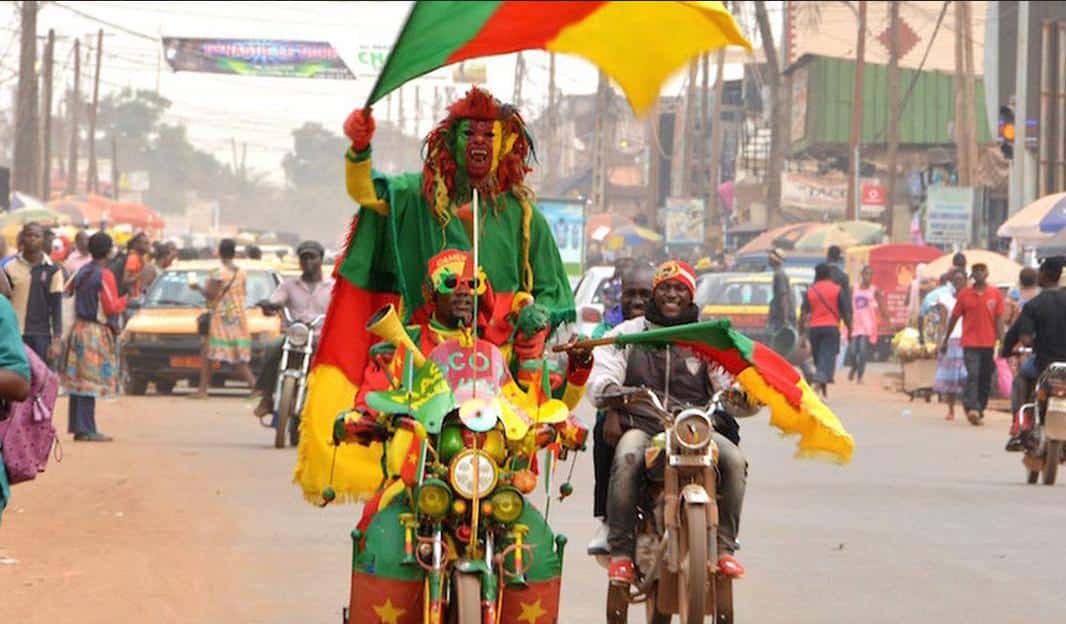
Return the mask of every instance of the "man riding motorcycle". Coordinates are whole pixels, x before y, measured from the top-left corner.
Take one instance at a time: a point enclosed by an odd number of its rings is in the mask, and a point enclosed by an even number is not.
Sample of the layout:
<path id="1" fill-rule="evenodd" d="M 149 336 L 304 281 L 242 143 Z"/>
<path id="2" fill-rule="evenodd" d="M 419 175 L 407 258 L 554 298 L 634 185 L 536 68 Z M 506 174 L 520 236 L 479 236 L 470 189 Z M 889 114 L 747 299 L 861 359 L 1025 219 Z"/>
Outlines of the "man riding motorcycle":
<path id="1" fill-rule="evenodd" d="M 289 278 L 277 287 L 268 300 L 263 301 L 258 304 L 267 314 L 273 314 L 287 308 L 291 321 L 309 324 L 327 312 L 333 287 L 333 278 L 323 274 L 322 266 L 324 254 L 323 246 L 315 241 L 304 241 L 298 246 L 297 251 L 302 272 L 300 278 Z M 255 410 L 255 415 L 261 418 L 271 414 L 274 408 L 273 397 L 277 381 L 284 342 L 283 335 L 268 345 L 264 357 L 263 369 L 257 381 L 256 390 L 261 393 L 261 399 Z"/>
<path id="2" fill-rule="evenodd" d="M 689 349 L 675 345 L 662 348 L 598 347 L 588 390 L 593 401 L 599 403 L 625 386 L 645 387 L 665 395 L 671 400 L 703 407 L 710 402 L 716 389 L 724 380 L 711 378 L 716 374 Z M 634 581 L 635 514 L 644 479 L 644 455 L 652 437 L 664 429 L 659 419 L 640 404 L 631 404 L 626 414 L 610 414 L 604 428 L 608 442 L 618 435 L 608 491 L 607 515 L 610 558 L 608 573 L 611 582 L 630 584 Z M 730 417 L 730 422 L 717 423 L 713 438 L 719 449 L 721 525 L 719 529 L 719 559 L 717 563 L 720 573 L 732 578 L 743 577 L 744 569 L 733 555 L 738 546 L 736 540 L 746 481 L 747 461 L 738 447 L 739 438 L 737 423 Z M 696 274 L 686 262 L 668 261 L 659 267 L 653 281 L 652 298 L 643 315 L 622 323 L 606 334 L 610 336 L 690 323 L 698 321 L 698 308 L 693 303 Z"/>
<path id="3" fill-rule="evenodd" d="M 608 528 L 606 518 L 608 490 L 611 467 L 616 447 L 607 443 L 604 434 L 605 411 L 601 410 L 597 413 L 593 436 L 594 490 L 594 516 L 601 521 L 594 536 L 587 546 L 587 551 L 589 555 L 609 554 L 607 543 Z M 622 320 L 612 325 L 608 325 L 606 315 L 603 323 L 593 333 L 593 338 L 598 338 L 618 324 L 644 315 L 647 304 L 652 299 L 652 284 L 655 274 L 655 268 L 650 265 L 634 265 L 622 273 L 619 312 Z"/>
<path id="4" fill-rule="evenodd" d="M 1061 255 L 1045 259 L 1039 268 L 1038 283 L 1043 292 L 1027 302 L 1018 318 L 1005 334 L 1000 353 L 1001 357 L 1009 357 L 1014 354 L 1016 346 L 1021 345 L 1032 348 L 1033 356 L 1020 367 L 1012 388 L 1011 407 L 1014 418 L 1006 451 L 1024 451 L 1023 434 L 1019 414 L 1021 406 L 1033 394 L 1036 382 L 1051 363 L 1066 361 L 1066 315 L 1063 311 L 1066 307 L 1066 292 L 1057 286 L 1066 260 Z"/>

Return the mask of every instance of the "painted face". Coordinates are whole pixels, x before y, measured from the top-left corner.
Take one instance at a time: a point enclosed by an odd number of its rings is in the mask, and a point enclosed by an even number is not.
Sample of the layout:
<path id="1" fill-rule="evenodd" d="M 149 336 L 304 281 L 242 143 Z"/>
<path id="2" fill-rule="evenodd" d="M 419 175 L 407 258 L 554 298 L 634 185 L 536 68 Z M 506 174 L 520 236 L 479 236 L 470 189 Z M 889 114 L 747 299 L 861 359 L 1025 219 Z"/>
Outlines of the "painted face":
<path id="1" fill-rule="evenodd" d="M 473 317 L 473 294 L 469 288 L 461 288 L 450 294 L 437 293 L 435 297 L 435 309 L 434 314 L 437 321 L 452 329 L 471 326 Z"/>
<path id="2" fill-rule="evenodd" d="M 458 129 L 457 146 L 457 152 L 460 156 L 471 180 L 480 180 L 490 173 L 493 167 L 495 130 L 494 122 L 483 120 L 462 120 Z"/>
<path id="3" fill-rule="evenodd" d="M 686 286 L 677 280 L 670 279 L 661 283 L 654 289 L 653 295 L 656 305 L 659 310 L 665 317 L 670 319 L 679 317 L 682 313 L 692 302 L 692 295 Z"/>

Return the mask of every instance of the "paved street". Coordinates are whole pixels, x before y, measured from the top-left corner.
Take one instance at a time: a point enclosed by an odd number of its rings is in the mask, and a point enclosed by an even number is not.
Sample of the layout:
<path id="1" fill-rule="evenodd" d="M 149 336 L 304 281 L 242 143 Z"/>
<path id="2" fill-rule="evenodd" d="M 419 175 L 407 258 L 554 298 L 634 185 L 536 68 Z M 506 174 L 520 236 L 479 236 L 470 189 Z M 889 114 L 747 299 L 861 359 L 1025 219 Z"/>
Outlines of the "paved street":
<path id="1" fill-rule="evenodd" d="M 110 445 L 73 444 L 63 435 L 63 458 L 33 483 L 16 486 L 0 532 L 0 620 L 7 622 L 188 622 L 337 623 L 347 595 L 350 560 L 348 534 L 358 514 L 353 506 L 317 509 L 305 504 L 289 481 L 295 452 L 273 450 L 271 434 L 257 425 L 244 398 L 219 397 L 206 402 L 153 396 L 104 402 L 97 415 L 101 430 L 118 438 Z M 866 386 L 833 386 L 830 402 L 858 441 L 854 461 L 846 467 L 792 459 L 793 441 L 780 439 L 766 424 L 765 413 L 743 423 L 743 446 L 752 462 L 741 537 L 747 577 L 736 586 L 738 622 L 783 623 L 917 622 L 921 623 L 1062 621 L 1066 614 L 1060 591 L 1066 584 L 1066 487 L 1024 486 L 1019 457 L 1002 452 L 1007 415 L 993 413 L 979 430 L 960 420 L 945 422 L 939 405 L 913 402 L 881 390 L 872 374 Z M 565 566 L 561 622 L 602 622 L 605 574 L 582 553 L 591 529 L 591 455 L 583 454 L 575 473 L 576 495 L 551 509 L 554 526 L 572 539 Z M 65 431 L 66 403 L 61 401 L 55 422 Z"/>

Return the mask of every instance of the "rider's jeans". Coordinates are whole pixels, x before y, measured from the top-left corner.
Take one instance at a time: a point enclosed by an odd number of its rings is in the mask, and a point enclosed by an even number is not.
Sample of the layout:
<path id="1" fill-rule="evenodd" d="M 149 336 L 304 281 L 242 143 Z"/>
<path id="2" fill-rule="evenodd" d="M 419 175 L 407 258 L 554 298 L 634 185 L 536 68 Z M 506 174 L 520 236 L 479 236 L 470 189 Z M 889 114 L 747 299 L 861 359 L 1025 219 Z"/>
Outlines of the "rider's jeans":
<path id="1" fill-rule="evenodd" d="M 652 437 L 638 429 L 630 429 L 624 433 L 616 447 L 610 480 L 607 505 L 608 543 L 611 555 L 619 557 L 633 557 L 635 549 L 635 531 L 636 509 L 641 497 L 645 495 L 645 474 L 644 455 Z M 719 467 L 720 479 L 718 484 L 720 525 L 718 529 L 719 547 L 720 554 L 732 554 L 739 547 L 736 541 L 747 476 L 747 461 L 739 448 L 726 438 L 716 432 L 713 438 L 719 449 Z"/>
<path id="2" fill-rule="evenodd" d="M 283 353 L 284 337 L 280 337 L 266 344 L 264 351 L 263 362 L 263 368 L 257 380 L 256 388 L 268 397 L 272 397 L 276 387 L 280 364 Z"/>

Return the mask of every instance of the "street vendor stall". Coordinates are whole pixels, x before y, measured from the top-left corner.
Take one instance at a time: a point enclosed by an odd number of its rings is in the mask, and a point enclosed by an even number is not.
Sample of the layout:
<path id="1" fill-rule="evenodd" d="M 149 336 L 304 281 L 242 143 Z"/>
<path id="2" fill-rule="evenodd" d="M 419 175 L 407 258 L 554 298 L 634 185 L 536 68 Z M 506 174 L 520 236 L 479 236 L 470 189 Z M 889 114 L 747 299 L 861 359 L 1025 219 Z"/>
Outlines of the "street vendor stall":
<path id="1" fill-rule="evenodd" d="M 883 357 L 887 357 L 891 338 L 908 324 L 908 292 L 917 274 L 917 268 L 919 264 L 931 262 L 942 254 L 941 250 L 930 246 L 907 244 L 884 244 L 849 248 L 846 255 L 846 271 L 853 286 L 861 282 L 861 272 L 864 266 L 870 266 L 873 272 L 872 284 L 883 293 L 890 325 L 879 328 L 878 354 Z"/>

